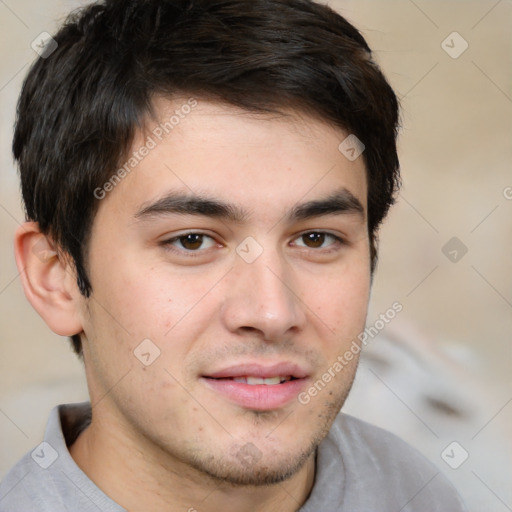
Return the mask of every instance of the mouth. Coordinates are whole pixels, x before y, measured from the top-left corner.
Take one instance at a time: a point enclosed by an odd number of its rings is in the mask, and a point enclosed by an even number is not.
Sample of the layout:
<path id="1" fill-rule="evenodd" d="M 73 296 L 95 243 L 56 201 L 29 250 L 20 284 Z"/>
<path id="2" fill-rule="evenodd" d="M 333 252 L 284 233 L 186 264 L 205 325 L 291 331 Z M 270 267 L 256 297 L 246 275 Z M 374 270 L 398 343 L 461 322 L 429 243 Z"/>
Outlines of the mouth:
<path id="1" fill-rule="evenodd" d="M 217 395 L 245 409 L 264 411 L 275 410 L 283 407 L 291 403 L 305 386 L 308 381 L 308 372 L 301 367 L 288 363 L 280 363 L 270 366 L 264 366 L 257 364 L 247 364 L 230 367 L 201 377 L 206 386 Z"/>
<path id="2" fill-rule="evenodd" d="M 243 383 L 254 386 L 255 385 L 264 385 L 271 386 L 281 384 L 287 382 L 291 380 L 296 380 L 296 378 L 292 376 L 288 375 L 289 376 L 279 376 L 264 378 L 253 376 L 229 377 L 216 380 L 231 380 L 235 382 Z"/>

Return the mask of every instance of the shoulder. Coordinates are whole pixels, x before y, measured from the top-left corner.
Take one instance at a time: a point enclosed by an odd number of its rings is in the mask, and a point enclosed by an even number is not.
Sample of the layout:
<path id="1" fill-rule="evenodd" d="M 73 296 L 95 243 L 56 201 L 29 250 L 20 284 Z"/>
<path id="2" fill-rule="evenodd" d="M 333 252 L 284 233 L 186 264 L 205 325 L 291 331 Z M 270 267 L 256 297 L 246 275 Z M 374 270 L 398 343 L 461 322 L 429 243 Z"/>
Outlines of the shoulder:
<path id="1" fill-rule="evenodd" d="M 390 432 L 343 413 L 338 415 L 329 433 L 329 437 L 343 463 L 346 478 L 345 487 L 346 499 L 355 503 L 362 498 L 357 494 L 363 494 L 362 500 L 369 506 L 380 506 L 380 510 L 388 510 L 395 506 L 404 512 L 428 510 L 432 512 L 449 510 L 453 512 L 465 511 L 464 505 L 455 489 L 442 472 L 410 445 Z"/>
<path id="2" fill-rule="evenodd" d="M 81 404 L 64 404 L 56 407 L 51 411 L 45 432 L 44 441 L 23 457 L 7 474 L 0 483 L 0 512 L 25 512 L 29 511 L 48 512 L 66 512 L 70 510 L 79 510 L 83 512 L 96 512 L 100 509 L 104 512 L 120 512 L 124 510 L 116 504 L 98 488 L 76 464 L 70 455 L 67 445 L 74 440 L 81 430 L 88 424 L 90 413 L 90 404 L 86 402 Z"/>
<path id="3" fill-rule="evenodd" d="M 37 449 L 26 454 L 7 474 L 0 483 L 0 512 L 17 512 L 27 510 L 33 510 L 37 503 L 38 510 L 43 512 L 50 511 L 58 512 L 65 509 L 55 502 L 56 493 L 52 492 L 53 484 L 52 480 L 49 474 L 45 472 L 43 468 L 36 463 L 34 459 L 37 453 Z M 45 489 L 44 495 L 41 495 L 41 489 Z"/>
<path id="4" fill-rule="evenodd" d="M 394 434 L 386 430 L 344 413 L 339 413 L 330 430 L 329 436 L 344 452 L 346 456 L 353 456 L 355 462 L 359 461 L 366 462 L 370 460 L 377 462 L 388 464 L 398 460 L 419 466 L 424 469 L 435 467 L 423 457 L 416 449 Z"/>
<path id="5" fill-rule="evenodd" d="M 62 503 L 59 503 L 59 495 L 57 489 L 62 479 L 66 477 L 62 470 L 62 459 L 67 450 L 63 433 L 61 429 L 60 412 L 67 405 L 61 405 L 53 408 L 51 412 L 46 426 L 44 440 L 21 458 L 15 466 L 11 469 L 0 483 L 0 512 L 20 511 L 36 509 L 43 512 L 50 511 L 60 512 L 65 509 Z"/>

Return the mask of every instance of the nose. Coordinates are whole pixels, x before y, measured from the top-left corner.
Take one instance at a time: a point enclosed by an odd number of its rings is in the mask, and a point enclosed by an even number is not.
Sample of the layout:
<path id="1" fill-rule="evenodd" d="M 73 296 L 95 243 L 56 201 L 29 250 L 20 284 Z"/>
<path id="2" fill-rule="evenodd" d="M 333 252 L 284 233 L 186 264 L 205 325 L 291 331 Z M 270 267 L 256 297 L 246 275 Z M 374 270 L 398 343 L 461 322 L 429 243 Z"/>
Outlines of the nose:
<path id="1" fill-rule="evenodd" d="M 221 312 L 222 320 L 229 331 L 242 335 L 249 333 L 253 335 L 257 334 L 262 340 L 269 342 L 278 342 L 284 340 L 302 329 L 306 323 L 305 305 L 298 296 L 297 283 L 293 270 L 277 253 L 267 250 L 255 261 L 248 263 L 238 256 L 226 287 L 226 293 Z"/>

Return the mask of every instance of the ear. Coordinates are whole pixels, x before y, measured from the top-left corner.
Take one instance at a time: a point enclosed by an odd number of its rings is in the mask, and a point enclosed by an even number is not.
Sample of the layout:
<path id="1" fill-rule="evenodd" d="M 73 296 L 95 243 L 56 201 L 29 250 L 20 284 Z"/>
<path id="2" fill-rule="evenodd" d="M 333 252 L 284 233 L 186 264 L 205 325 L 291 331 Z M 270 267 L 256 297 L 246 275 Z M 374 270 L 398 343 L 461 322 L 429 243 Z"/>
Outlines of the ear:
<path id="1" fill-rule="evenodd" d="M 40 232 L 38 222 L 25 222 L 15 232 L 15 257 L 25 294 L 30 303 L 43 319 L 53 332 L 62 336 L 70 336 L 83 332 L 80 311 L 81 302 L 83 298 L 76 283 L 75 271 L 68 258 L 57 252 L 50 238 Z"/>

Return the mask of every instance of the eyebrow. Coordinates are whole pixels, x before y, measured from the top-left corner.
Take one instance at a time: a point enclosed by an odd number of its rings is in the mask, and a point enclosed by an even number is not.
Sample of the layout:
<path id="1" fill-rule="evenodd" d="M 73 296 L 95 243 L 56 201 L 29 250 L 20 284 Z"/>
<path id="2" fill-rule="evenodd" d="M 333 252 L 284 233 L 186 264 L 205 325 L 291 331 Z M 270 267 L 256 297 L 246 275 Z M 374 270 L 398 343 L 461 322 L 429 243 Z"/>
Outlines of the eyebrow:
<path id="1" fill-rule="evenodd" d="M 365 215 L 365 210 L 360 200 L 349 191 L 344 188 L 324 198 L 311 201 L 301 204 L 295 205 L 287 215 L 287 221 L 290 222 L 309 219 L 310 218 L 333 214 L 356 214 L 364 219 Z"/>
<path id="2" fill-rule="evenodd" d="M 144 207 L 135 214 L 135 218 L 146 218 L 172 214 L 197 215 L 223 219 L 238 223 L 244 221 L 248 215 L 245 211 L 235 205 L 229 204 L 223 201 L 202 195 L 190 194 L 182 194 L 172 192 Z"/>
<path id="3" fill-rule="evenodd" d="M 202 195 L 171 192 L 163 197 L 143 207 L 135 214 L 135 218 L 143 220 L 149 218 L 175 214 L 205 216 L 216 218 L 237 223 L 243 223 L 249 216 L 249 212 L 238 206 L 218 199 Z M 359 199 L 346 189 L 343 188 L 324 198 L 294 205 L 285 217 L 288 223 L 333 214 L 355 214 L 364 219 L 365 215 L 365 210 Z"/>

